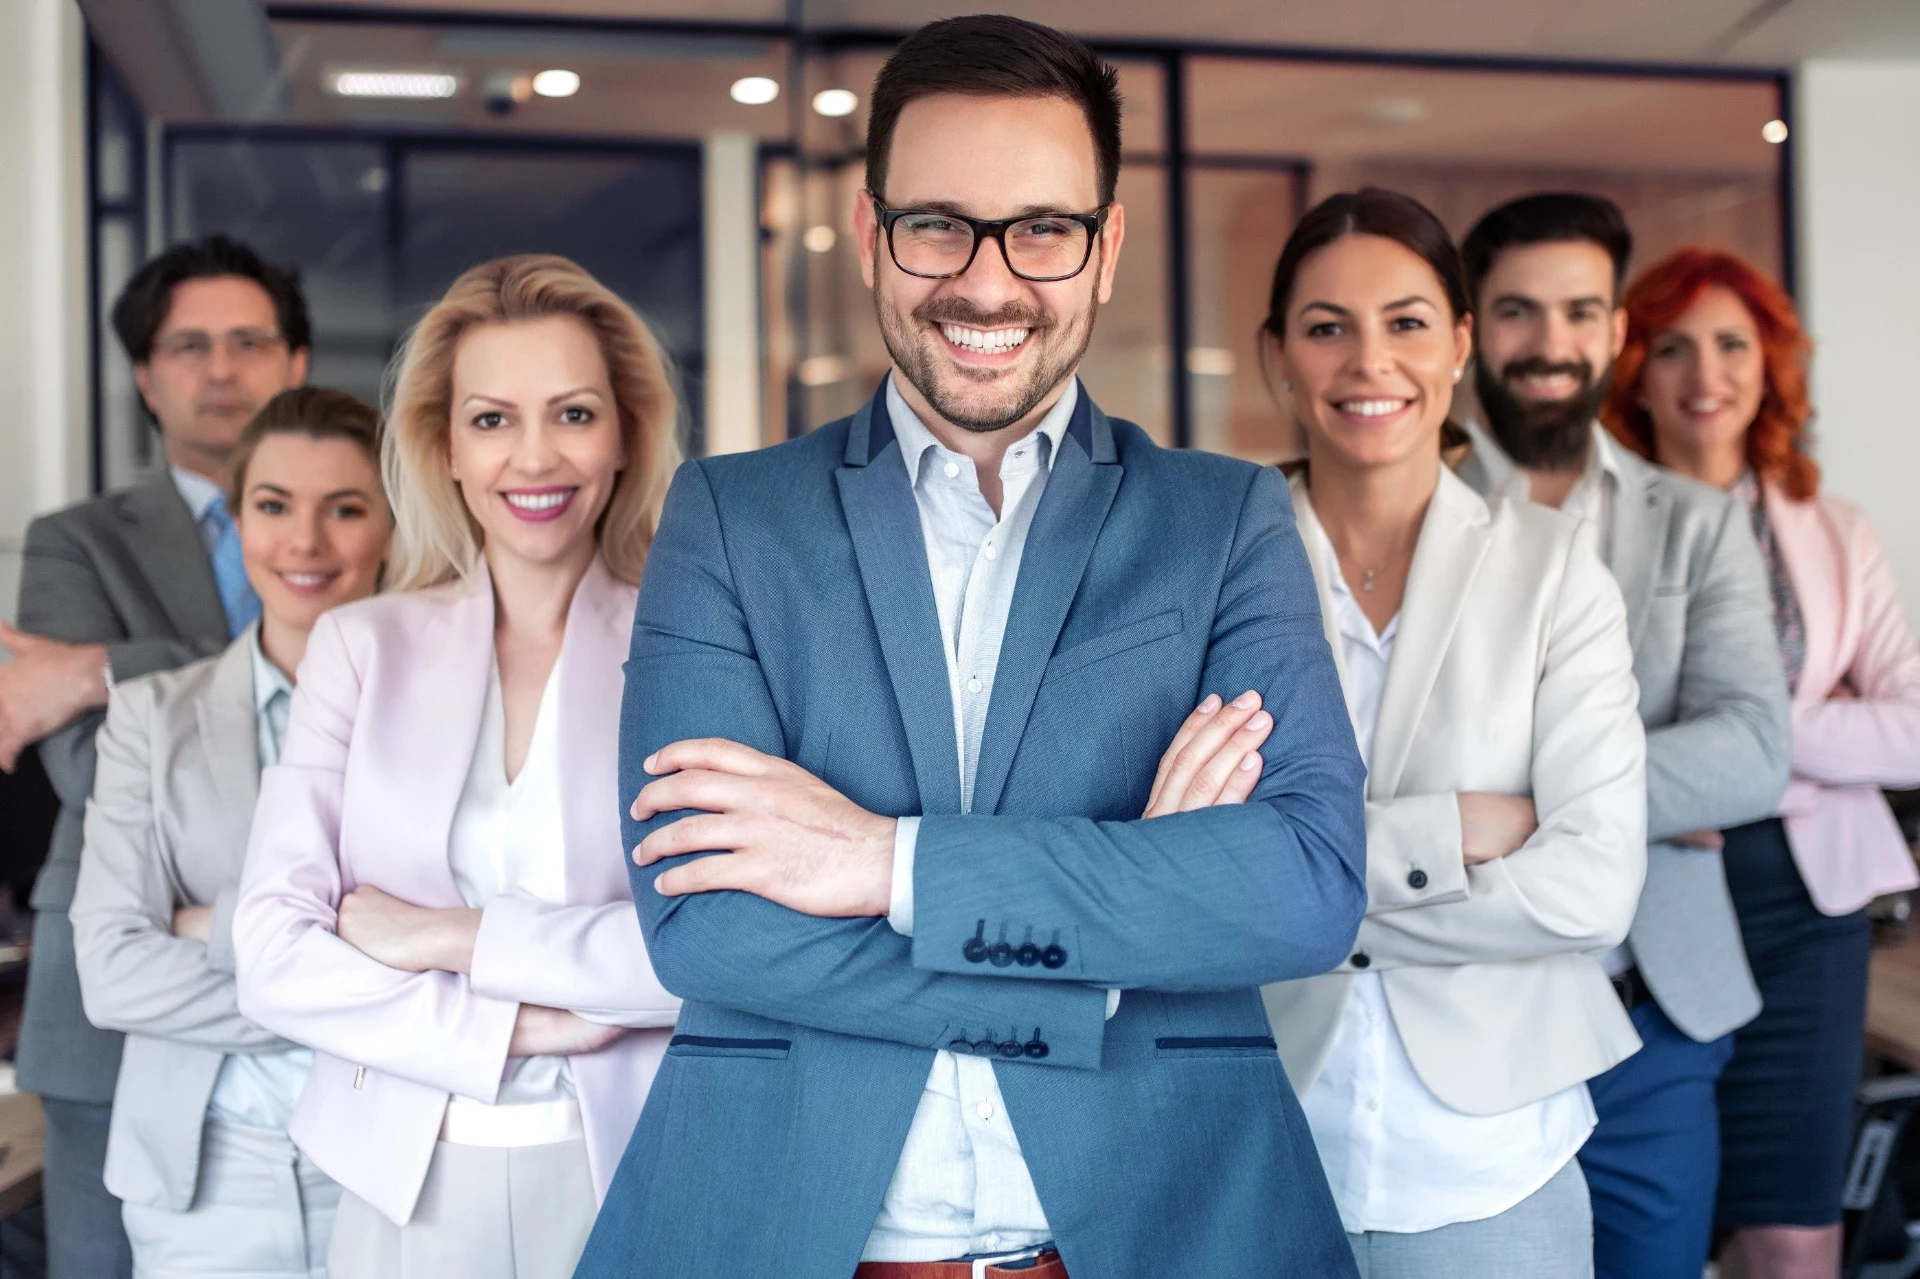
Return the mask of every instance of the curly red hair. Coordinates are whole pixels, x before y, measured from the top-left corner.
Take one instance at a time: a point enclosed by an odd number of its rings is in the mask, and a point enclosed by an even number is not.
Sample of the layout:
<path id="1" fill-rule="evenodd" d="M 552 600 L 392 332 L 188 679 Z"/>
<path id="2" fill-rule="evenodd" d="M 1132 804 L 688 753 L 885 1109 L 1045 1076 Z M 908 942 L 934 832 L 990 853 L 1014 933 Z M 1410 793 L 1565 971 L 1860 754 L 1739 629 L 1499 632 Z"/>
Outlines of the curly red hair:
<path id="1" fill-rule="evenodd" d="M 1641 455 L 1657 461 L 1651 416 L 1639 405 L 1641 378 L 1653 334 L 1678 320 L 1709 286 L 1719 285 L 1732 291 L 1748 309 L 1760 334 L 1767 387 L 1757 415 L 1746 436 L 1746 457 L 1756 475 L 1778 484 L 1794 500 L 1810 499 L 1818 489 L 1819 469 L 1803 448 L 1812 409 L 1807 394 L 1806 362 L 1812 349 L 1790 297 L 1776 284 L 1739 256 L 1720 249 L 1692 246 L 1679 249 L 1646 269 L 1631 285 L 1622 301 L 1628 317 L 1627 342 L 1615 363 L 1613 384 L 1600 416 L 1617 439 Z"/>

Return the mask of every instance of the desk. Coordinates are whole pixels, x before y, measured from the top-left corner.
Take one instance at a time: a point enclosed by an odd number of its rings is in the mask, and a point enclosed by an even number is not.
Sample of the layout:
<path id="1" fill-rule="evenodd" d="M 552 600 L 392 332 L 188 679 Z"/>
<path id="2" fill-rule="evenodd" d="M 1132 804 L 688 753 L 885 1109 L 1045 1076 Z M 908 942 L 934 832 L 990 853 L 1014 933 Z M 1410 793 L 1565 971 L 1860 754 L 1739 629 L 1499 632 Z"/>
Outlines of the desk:
<path id="1" fill-rule="evenodd" d="M 0 1096 L 0 1220 L 37 1200 L 40 1196 L 42 1159 L 44 1150 L 44 1119 L 38 1098 L 32 1094 L 12 1093 Z"/>
<path id="2" fill-rule="evenodd" d="M 1916 927 L 1895 944 L 1875 947 L 1871 956 L 1865 1045 L 1870 1056 L 1880 1058 L 1905 1070 L 1920 1072 L 1920 927 Z"/>

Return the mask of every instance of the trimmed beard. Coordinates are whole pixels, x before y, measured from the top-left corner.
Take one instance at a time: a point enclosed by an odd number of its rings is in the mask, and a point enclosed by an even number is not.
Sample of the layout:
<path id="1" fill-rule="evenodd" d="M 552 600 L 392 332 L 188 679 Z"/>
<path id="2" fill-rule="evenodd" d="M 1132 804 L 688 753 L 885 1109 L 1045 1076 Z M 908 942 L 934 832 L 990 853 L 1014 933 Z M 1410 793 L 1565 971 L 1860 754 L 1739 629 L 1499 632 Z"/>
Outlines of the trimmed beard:
<path id="1" fill-rule="evenodd" d="M 895 365 L 943 420 L 968 432 L 984 434 L 1004 429 L 1026 418 L 1080 363 L 1088 347 L 1098 309 L 1099 269 L 1096 263 L 1093 291 L 1086 311 L 1056 335 L 1055 324 L 1042 313 L 1016 304 L 988 314 L 955 297 L 933 297 L 915 309 L 911 319 L 926 327 L 916 328 L 876 289 L 874 293 L 881 335 Z M 1035 361 L 1008 406 L 983 415 L 946 392 L 940 381 L 934 342 L 945 340 L 926 331 L 944 322 L 960 323 L 979 328 L 1028 327 L 1027 343 L 1041 342 Z M 961 379 L 990 384 L 1007 378 L 1005 374 L 977 377 L 961 372 Z"/>
<path id="2" fill-rule="evenodd" d="M 1495 377 L 1483 358 L 1475 359 L 1475 387 L 1485 422 L 1495 441 L 1516 465 L 1526 470 L 1559 471 L 1574 468 L 1584 460 L 1595 421 L 1610 387 L 1611 367 L 1596 379 L 1589 363 L 1555 364 L 1537 358 L 1510 362 Z M 1510 381 L 1535 372 L 1569 372 L 1581 377 L 1582 389 L 1562 401 L 1524 402 L 1506 389 Z"/>

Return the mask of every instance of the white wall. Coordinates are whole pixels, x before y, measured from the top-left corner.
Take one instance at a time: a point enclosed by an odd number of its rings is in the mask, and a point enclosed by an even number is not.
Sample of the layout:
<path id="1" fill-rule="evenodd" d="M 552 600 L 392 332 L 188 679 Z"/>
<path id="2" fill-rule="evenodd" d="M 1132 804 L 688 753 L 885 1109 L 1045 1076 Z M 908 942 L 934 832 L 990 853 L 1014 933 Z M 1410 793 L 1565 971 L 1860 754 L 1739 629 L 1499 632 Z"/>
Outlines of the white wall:
<path id="1" fill-rule="evenodd" d="M 0 190 L 0 460 L 0 615 L 14 615 L 22 533 L 32 516 L 82 497 L 87 487 L 88 393 L 83 43 L 81 18 L 74 0 L 5 0 L 0 5 L 0 172 L 8 176 Z"/>
<path id="2" fill-rule="evenodd" d="M 761 252 L 758 140 L 751 134 L 719 134 L 708 137 L 703 147 L 705 298 L 705 453 L 713 455 L 749 450 L 762 445 L 760 268 Z"/>
<path id="3" fill-rule="evenodd" d="M 1887 546 L 1910 618 L 1920 621 L 1920 145 L 1913 133 L 1920 120 L 1920 60 L 1877 62 L 1832 60 L 1803 63 L 1796 80 L 1795 128 L 1800 287 L 1803 317 L 1817 345 L 1811 372 L 1818 456 L 1827 490 L 1863 505 Z"/>

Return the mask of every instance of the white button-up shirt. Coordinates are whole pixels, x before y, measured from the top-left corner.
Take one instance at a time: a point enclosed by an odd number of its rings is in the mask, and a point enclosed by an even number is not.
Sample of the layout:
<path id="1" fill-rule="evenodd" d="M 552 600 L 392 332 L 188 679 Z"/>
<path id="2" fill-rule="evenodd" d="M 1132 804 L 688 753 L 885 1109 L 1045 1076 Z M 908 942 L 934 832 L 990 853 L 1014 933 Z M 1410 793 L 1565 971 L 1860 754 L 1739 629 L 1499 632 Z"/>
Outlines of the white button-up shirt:
<path id="1" fill-rule="evenodd" d="M 970 810 L 978 758 L 1002 640 L 1029 528 L 1078 399 L 1077 382 L 1070 385 L 1033 432 L 1007 449 L 999 471 L 1003 494 L 998 517 L 982 495 L 973 461 L 942 446 L 904 401 L 890 378 L 884 397 L 919 513 L 946 657 L 964 810 Z M 894 1175 L 862 1257 L 873 1261 L 929 1261 L 1022 1250 L 1048 1241 L 1052 1236 L 1004 1104 L 991 1060 L 938 1051 Z M 912 868 L 918 818 L 898 822 L 889 923 L 909 936 L 913 926 Z"/>
<path id="2" fill-rule="evenodd" d="M 1363 973 L 1355 977 L 1325 1064 L 1301 1102 L 1346 1232 L 1415 1233 L 1498 1215 L 1537 1191 L 1575 1155 L 1595 1125 L 1595 1114 L 1584 1083 L 1497 1116 L 1470 1116 L 1444 1105 L 1420 1080 L 1398 1034 L 1379 973 Z M 1337 557 L 1323 529 L 1314 549 L 1326 566 L 1342 645 L 1343 674 L 1362 758 L 1370 759 L 1383 691 L 1397 636 L 1397 615 L 1378 636 L 1339 572 Z"/>

